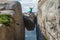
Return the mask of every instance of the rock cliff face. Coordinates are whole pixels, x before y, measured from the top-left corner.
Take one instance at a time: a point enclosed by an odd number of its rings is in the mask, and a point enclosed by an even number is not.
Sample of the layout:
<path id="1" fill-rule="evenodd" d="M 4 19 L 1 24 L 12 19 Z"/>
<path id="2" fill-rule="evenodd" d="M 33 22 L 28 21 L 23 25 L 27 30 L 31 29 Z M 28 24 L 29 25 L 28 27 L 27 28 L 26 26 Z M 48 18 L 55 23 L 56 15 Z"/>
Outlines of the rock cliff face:
<path id="1" fill-rule="evenodd" d="M 40 2 L 39 0 L 38 8 L 38 12 L 37 16 L 38 20 L 38 26 L 44 36 L 45 39 L 48 40 L 60 40 L 60 0 L 41 0 Z"/>
<path id="2" fill-rule="evenodd" d="M 23 20 L 22 12 L 20 3 L 15 1 L 14 2 L 10 1 L 12 2 L 7 1 L 9 2 L 0 2 L 0 15 L 3 14 L 7 14 L 11 15 L 10 18 L 10 23 L 8 24 L 11 24 L 7 26 L 5 25 L 0 23 L 0 40 L 25 40 L 25 35 L 24 37 L 25 33 L 25 29 L 24 25 Z M 4 19 L 3 18 L 3 20 L 4 20 Z"/>

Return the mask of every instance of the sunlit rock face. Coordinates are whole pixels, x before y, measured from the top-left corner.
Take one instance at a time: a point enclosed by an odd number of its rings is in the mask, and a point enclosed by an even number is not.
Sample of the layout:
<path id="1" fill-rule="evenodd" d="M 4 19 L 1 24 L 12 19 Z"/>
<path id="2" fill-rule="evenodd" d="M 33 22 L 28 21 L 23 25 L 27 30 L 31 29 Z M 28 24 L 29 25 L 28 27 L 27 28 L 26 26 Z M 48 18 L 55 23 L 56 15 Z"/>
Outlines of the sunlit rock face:
<path id="1" fill-rule="evenodd" d="M 40 29 L 44 36 L 47 36 L 48 40 L 60 40 L 60 0 L 41 0 L 40 2 L 39 0 L 38 9 L 38 16 L 37 14 L 38 20 L 38 24 Z"/>
<path id="2" fill-rule="evenodd" d="M 0 15 L 2 14 L 9 14 L 10 15 L 10 22 L 9 25 L 7 25 L 0 23 L 0 40 L 25 40 L 25 36 L 24 35 L 26 35 L 24 34 L 25 33 L 25 27 L 24 27 L 24 23 L 23 22 L 22 10 L 21 10 L 21 6 L 19 2 L 13 1 L 13 2 L 11 1 L 11 2 L 8 1 L 8 2 L 0 2 Z M 2 17 L 0 16 L 0 17 Z M 4 20 L 4 19 L 3 20 Z"/>

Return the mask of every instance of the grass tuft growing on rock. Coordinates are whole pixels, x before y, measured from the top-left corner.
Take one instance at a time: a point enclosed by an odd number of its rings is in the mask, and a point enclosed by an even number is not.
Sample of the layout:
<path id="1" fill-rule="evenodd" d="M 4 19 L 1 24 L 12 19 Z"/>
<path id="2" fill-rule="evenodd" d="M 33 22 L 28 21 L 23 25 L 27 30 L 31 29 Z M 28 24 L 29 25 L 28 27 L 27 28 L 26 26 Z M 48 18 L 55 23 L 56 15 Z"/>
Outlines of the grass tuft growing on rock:
<path id="1" fill-rule="evenodd" d="M 0 24 L 9 25 L 10 21 L 10 15 L 8 14 L 0 14 Z"/>

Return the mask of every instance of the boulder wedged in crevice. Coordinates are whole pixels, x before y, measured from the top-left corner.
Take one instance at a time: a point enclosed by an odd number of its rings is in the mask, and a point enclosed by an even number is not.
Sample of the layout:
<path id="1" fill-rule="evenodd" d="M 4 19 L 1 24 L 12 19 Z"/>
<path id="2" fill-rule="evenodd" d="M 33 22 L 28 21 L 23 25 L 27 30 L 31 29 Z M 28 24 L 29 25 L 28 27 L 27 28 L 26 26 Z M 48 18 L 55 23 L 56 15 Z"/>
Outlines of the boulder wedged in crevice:
<path id="1" fill-rule="evenodd" d="M 28 16 L 26 15 L 28 14 L 24 15 L 23 16 L 24 24 L 26 28 L 26 29 L 32 31 L 30 30 L 34 30 L 35 26 L 34 19 L 35 21 L 35 15 L 33 14 L 32 16 L 32 14 Z"/>

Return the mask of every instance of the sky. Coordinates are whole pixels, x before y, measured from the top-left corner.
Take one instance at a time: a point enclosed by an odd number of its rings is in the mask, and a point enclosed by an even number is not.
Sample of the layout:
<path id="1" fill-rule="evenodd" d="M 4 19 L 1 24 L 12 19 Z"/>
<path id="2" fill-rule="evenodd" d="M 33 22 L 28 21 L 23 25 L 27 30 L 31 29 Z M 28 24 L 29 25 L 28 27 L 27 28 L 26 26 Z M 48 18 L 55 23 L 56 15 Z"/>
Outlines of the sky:
<path id="1" fill-rule="evenodd" d="M 19 1 L 21 4 L 22 8 L 22 12 L 28 12 L 30 7 L 33 7 L 33 12 L 37 12 L 37 10 L 38 0 L 16 0 Z"/>

